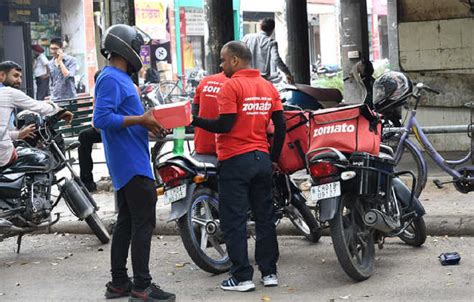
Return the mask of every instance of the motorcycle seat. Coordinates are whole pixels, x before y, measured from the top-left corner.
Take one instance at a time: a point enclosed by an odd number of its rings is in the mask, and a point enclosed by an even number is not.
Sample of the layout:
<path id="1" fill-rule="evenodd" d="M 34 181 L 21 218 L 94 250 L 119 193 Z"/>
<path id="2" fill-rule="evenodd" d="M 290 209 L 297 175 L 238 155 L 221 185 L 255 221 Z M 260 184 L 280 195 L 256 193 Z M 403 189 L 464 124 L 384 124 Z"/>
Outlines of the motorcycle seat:
<path id="1" fill-rule="evenodd" d="M 186 161 L 187 160 L 193 165 L 197 168 L 200 169 L 204 169 L 215 168 L 216 166 L 215 164 L 207 162 L 203 162 L 198 160 L 193 157 L 189 157 L 191 156 L 187 157 L 186 156 Z"/>
<path id="2" fill-rule="evenodd" d="M 331 88 L 318 88 L 303 84 L 295 84 L 296 88 L 300 91 L 310 96 L 322 104 L 324 108 L 330 108 L 335 107 L 341 103 L 343 99 L 341 92 L 337 89 Z"/>

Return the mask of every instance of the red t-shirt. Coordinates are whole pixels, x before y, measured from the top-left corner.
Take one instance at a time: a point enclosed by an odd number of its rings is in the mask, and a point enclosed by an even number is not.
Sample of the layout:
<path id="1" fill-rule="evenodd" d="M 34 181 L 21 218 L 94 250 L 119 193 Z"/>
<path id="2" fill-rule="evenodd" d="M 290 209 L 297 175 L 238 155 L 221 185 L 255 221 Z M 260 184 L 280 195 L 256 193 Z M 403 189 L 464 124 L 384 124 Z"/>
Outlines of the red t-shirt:
<path id="1" fill-rule="evenodd" d="M 269 144 L 267 137 L 266 130 L 273 112 L 283 110 L 281 101 L 278 92 L 270 82 L 262 78 L 259 70 L 251 69 L 237 71 L 228 82 L 224 84 L 218 96 L 219 114 L 237 114 L 235 123 L 230 132 L 217 135 L 217 154 L 220 161 L 242 154 L 256 150 L 269 153 Z"/>
<path id="2" fill-rule="evenodd" d="M 224 82 L 229 79 L 222 72 L 220 73 L 208 76 L 202 79 L 195 92 L 194 103 L 199 105 L 199 111 L 198 116 L 202 118 L 211 119 L 216 119 L 219 114 L 217 103 L 217 96 Z M 195 136 L 194 140 L 195 146 L 195 151 L 200 154 L 209 154 L 216 155 L 216 135 L 198 127 L 195 127 Z"/>

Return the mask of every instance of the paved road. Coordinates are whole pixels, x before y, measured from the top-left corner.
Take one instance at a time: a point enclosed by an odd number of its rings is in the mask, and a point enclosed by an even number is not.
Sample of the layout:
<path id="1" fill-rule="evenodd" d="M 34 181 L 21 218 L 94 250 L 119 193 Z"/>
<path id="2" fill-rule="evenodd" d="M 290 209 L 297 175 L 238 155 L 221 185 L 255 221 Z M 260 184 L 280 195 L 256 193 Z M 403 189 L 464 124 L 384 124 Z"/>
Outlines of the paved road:
<path id="1" fill-rule="evenodd" d="M 376 273 L 367 281 L 355 283 L 348 279 L 339 266 L 329 237 L 323 237 L 321 243 L 311 244 L 298 237 L 279 237 L 281 257 L 279 263 L 280 287 L 267 289 L 258 284 L 255 293 L 231 293 L 221 291 L 217 286 L 226 275 L 214 276 L 200 270 L 193 264 L 183 248 L 179 236 L 155 236 L 153 240 L 151 269 L 156 281 L 166 289 L 177 293 L 178 301 L 335 301 L 471 301 L 474 294 L 474 237 L 430 237 L 424 247 L 417 249 L 409 247 L 396 240 L 390 240 L 383 250 L 376 250 Z M 15 240 L 11 238 L 0 244 L 0 301 L 103 301 L 104 284 L 109 280 L 109 245 L 101 246 L 93 236 L 83 235 L 50 235 L 25 236 L 22 252 L 18 255 L 14 254 Z M 436 256 L 445 251 L 457 251 L 463 256 L 459 266 L 442 267 Z"/>

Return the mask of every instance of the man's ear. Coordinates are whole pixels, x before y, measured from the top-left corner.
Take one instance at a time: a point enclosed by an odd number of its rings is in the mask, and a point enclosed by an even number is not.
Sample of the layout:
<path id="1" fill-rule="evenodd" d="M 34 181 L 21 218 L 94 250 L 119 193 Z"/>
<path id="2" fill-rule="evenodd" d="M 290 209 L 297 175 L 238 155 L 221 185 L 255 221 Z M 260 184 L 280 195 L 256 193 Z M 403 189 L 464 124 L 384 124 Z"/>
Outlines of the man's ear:
<path id="1" fill-rule="evenodd" d="M 239 60 L 241 60 L 236 56 L 232 56 L 231 62 L 232 66 L 237 66 L 239 64 Z"/>

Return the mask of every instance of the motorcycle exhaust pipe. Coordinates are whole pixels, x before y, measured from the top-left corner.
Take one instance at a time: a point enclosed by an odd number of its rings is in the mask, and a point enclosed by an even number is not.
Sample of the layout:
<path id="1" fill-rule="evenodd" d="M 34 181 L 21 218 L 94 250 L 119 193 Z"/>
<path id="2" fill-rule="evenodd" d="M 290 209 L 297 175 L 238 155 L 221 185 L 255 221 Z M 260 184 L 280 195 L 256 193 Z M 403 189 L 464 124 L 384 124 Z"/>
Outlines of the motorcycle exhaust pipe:
<path id="1" fill-rule="evenodd" d="M 364 223 L 368 226 L 380 231 L 384 233 L 388 233 L 397 229 L 400 228 L 400 223 L 393 220 L 393 219 L 382 212 L 376 209 L 370 209 L 364 216 Z"/>

